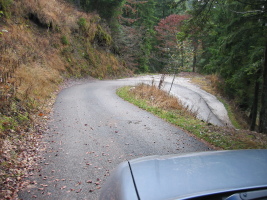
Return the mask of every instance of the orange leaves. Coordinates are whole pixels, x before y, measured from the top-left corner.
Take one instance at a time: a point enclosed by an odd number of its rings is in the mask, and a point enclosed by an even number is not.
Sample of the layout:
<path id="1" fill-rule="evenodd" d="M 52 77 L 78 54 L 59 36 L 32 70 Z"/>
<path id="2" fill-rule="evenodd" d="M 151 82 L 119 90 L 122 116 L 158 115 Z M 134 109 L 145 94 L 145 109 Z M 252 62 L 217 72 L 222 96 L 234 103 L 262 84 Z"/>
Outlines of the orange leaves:
<path id="1" fill-rule="evenodd" d="M 183 21 L 189 18 L 189 16 L 187 15 L 182 15 L 172 14 L 164 19 L 163 18 L 155 28 L 158 33 L 171 32 L 169 33 L 175 34 L 180 31 L 181 26 Z"/>
<path id="2" fill-rule="evenodd" d="M 37 115 L 41 117 L 45 115 L 43 113 L 39 113 L 39 114 Z"/>
<path id="3" fill-rule="evenodd" d="M 183 21 L 189 18 L 189 16 L 187 15 L 181 15 L 173 14 L 161 20 L 158 24 L 158 26 L 155 26 L 155 30 L 157 31 L 158 37 L 159 40 L 168 45 L 165 45 L 165 48 L 171 48 L 171 47 L 176 45 L 177 44 L 176 40 L 176 36 L 180 31 Z"/>

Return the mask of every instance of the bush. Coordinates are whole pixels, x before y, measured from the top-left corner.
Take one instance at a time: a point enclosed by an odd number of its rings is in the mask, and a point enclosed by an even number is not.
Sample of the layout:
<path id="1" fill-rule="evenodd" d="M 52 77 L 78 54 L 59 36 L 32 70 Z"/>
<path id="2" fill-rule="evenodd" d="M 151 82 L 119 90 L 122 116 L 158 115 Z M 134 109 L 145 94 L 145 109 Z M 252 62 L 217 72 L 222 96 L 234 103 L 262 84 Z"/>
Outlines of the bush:
<path id="1" fill-rule="evenodd" d="M 97 31 L 95 38 L 98 42 L 99 45 L 102 46 L 107 46 L 111 45 L 112 41 L 112 37 L 99 25 L 98 24 Z"/>
<path id="2" fill-rule="evenodd" d="M 86 20 L 85 18 L 79 18 L 78 22 L 76 23 L 78 24 L 80 29 L 85 29 L 86 27 L 86 23 L 87 25 Z"/>
<path id="3" fill-rule="evenodd" d="M 3 15 L 6 17 L 9 17 L 10 15 L 10 7 L 12 3 L 12 0 L 0 0 L 0 18 L 2 14 Z"/>
<path id="4" fill-rule="evenodd" d="M 64 45 L 68 45 L 69 43 L 69 42 L 66 36 L 65 35 L 61 37 L 61 43 Z"/>

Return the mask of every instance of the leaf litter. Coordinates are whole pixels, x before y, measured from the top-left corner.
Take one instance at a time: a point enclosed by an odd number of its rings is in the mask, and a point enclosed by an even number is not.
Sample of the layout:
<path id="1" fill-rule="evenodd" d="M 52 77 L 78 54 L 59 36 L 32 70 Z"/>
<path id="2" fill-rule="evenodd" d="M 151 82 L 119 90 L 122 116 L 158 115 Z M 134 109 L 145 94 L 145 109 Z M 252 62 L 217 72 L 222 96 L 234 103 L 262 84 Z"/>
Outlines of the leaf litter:
<path id="1" fill-rule="evenodd" d="M 0 199 L 18 199 L 18 191 L 30 185 L 30 187 L 35 187 L 35 182 L 31 182 L 25 179 L 33 175 L 34 170 L 36 166 L 37 161 L 41 159 L 38 153 L 43 149 L 40 141 L 42 138 L 42 133 L 41 129 L 45 130 L 44 129 L 43 125 L 36 123 L 32 129 L 28 129 L 27 132 L 22 130 L 16 131 L 7 130 L 8 136 L 4 140 L 0 140 L 1 147 L 0 148 Z M 46 124 L 43 121 L 42 124 Z M 40 116 L 37 118 L 41 118 Z"/>
<path id="2" fill-rule="evenodd" d="M 40 153 L 46 150 L 46 142 L 42 142 L 43 134 L 48 129 L 47 122 L 50 118 L 46 116 L 48 116 L 52 109 L 53 104 L 55 100 L 56 95 L 52 95 L 52 96 L 43 107 L 44 111 L 39 111 L 31 116 L 33 120 L 33 123 L 23 129 L 19 127 L 15 130 L 6 130 L 6 135 L 7 135 L 4 139 L 0 138 L 0 199 L 10 199 L 15 200 L 19 199 L 18 192 L 27 189 L 29 194 L 31 189 L 35 188 L 40 191 L 44 194 L 44 190 L 49 186 L 45 184 L 40 184 L 39 188 L 36 181 L 31 181 L 27 179 L 34 175 L 34 172 L 37 168 L 39 161 L 42 160 Z M 59 93 L 63 89 L 87 81 L 90 77 L 83 79 L 70 79 L 65 81 L 55 93 Z M 71 189 L 67 191 L 74 191 L 77 193 L 81 192 L 82 189 Z M 54 177 L 51 177 L 44 176 L 42 179 L 47 180 Z M 32 194 L 32 198 L 37 198 L 36 194 Z M 50 196 L 52 192 L 47 192 L 46 195 Z M 62 190 L 67 188 L 65 186 L 61 186 Z M 60 141 L 59 145 L 62 145 L 62 141 Z M 61 179 L 61 181 L 65 181 L 65 179 Z M 55 134 L 59 134 L 57 131 Z M 94 192 L 93 188 L 91 192 Z M 48 165 L 50 163 L 45 163 Z M 92 130 L 94 129 L 90 127 Z"/>

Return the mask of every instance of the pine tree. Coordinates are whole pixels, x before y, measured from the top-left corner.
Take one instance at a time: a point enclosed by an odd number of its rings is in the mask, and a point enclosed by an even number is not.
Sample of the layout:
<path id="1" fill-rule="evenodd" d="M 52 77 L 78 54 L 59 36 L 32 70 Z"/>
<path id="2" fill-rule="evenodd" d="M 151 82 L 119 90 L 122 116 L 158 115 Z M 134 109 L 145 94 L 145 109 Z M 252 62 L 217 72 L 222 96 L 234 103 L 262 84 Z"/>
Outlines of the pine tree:
<path id="1" fill-rule="evenodd" d="M 252 0 L 244 1 L 237 0 L 219 1 L 208 0 L 206 1 L 196 1 L 192 2 L 192 9 L 191 13 L 194 19 L 191 22 L 199 28 L 198 34 L 201 38 L 203 45 L 204 51 L 202 55 L 202 70 L 209 72 L 215 72 L 220 74 L 225 80 L 225 91 L 231 96 L 237 100 L 242 108 L 247 111 L 249 110 L 251 114 L 251 129 L 255 129 L 255 124 L 257 117 L 257 109 L 261 109 L 259 128 L 261 132 L 267 133 L 266 126 L 267 117 L 266 114 L 266 96 L 267 90 L 265 76 L 267 62 L 263 62 L 266 42 L 266 24 L 267 16 L 266 14 L 267 2 L 259 0 L 253 1 Z"/>

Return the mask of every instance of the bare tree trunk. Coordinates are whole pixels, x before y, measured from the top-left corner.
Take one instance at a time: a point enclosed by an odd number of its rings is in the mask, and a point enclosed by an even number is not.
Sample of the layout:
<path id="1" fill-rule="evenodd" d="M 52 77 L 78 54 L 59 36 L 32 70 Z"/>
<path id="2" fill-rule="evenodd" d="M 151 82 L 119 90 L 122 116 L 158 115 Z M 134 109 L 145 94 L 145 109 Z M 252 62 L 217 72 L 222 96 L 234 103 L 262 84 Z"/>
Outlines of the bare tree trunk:
<path id="1" fill-rule="evenodd" d="M 79 9 L 80 7 L 80 0 L 76 0 L 76 4 Z"/>
<path id="2" fill-rule="evenodd" d="M 165 76 L 165 74 L 162 74 L 161 77 L 158 87 L 160 90 L 164 82 Z"/>
<path id="3" fill-rule="evenodd" d="M 193 55 L 193 72 L 197 71 L 195 70 L 196 68 L 196 50 L 194 46 Z"/>
<path id="4" fill-rule="evenodd" d="M 196 70 L 197 55 L 197 51 L 198 47 L 197 39 L 195 37 L 193 40 L 193 72 L 197 71 Z"/>
<path id="5" fill-rule="evenodd" d="M 169 90 L 169 94 L 170 94 L 174 81 L 176 77 L 176 72 L 175 72 L 171 85 L 170 89 Z"/>
<path id="6" fill-rule="evenodd" d="M 181 58 L 182 62 L 181 60 L 182 64 L 182 70 L 184 67 L 184 44 L 185 43 L 181 42 Z"/>
<path id="7" fill-rule="evenodd" d="M 256 75 L 256 80 L 254 94 L 254 98 L 252 107 L 251 112 L 251 117 L 250 115 L 251 119 L 250 130 L 253 131 L 254 131 L 256 127 L 256 123 L 258 112 L 259 95 L 259 91 L 260 87 L 259 79 L 261 75 L 261 70 L 259 70 Z"/>
<path id="8" fill-rule="evenodd" d="M 267 43 L 266 41 L 265 48 L 264 57 L 263 74 L 263 83 L 261 104 L 260 121 L 259 128 L 259 132 L 261 132 L 267 134 Z"/>

